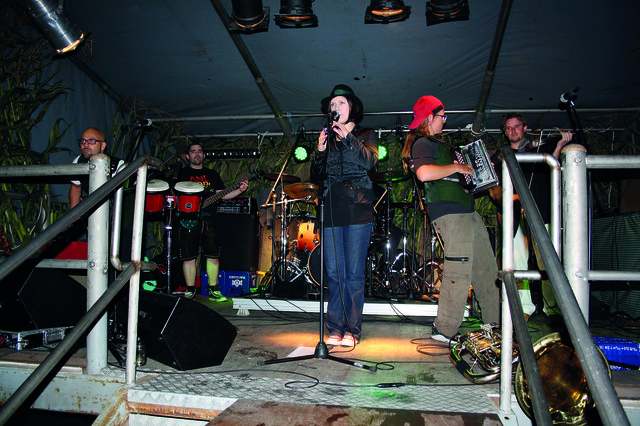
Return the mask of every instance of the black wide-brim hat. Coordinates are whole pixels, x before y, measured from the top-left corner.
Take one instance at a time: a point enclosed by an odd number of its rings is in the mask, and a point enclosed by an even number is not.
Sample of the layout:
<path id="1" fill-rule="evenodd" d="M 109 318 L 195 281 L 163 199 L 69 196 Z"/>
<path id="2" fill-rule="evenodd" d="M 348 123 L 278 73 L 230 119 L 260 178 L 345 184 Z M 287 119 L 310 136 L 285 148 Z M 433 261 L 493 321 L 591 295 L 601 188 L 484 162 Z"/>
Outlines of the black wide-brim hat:
<path id="1" fill-rule="evenodd" d="M 362 102 L 355 94 L 353 90 L 347 85 L 339 84 L 334 87 L 330 95 L 321 101 L 321 111 L 325 114 L 329 113 L 328 107 L 331 100 L 332 99 L 337 96 L 343 96 L 359 106 L 359 112 L 364 110 Z"/>

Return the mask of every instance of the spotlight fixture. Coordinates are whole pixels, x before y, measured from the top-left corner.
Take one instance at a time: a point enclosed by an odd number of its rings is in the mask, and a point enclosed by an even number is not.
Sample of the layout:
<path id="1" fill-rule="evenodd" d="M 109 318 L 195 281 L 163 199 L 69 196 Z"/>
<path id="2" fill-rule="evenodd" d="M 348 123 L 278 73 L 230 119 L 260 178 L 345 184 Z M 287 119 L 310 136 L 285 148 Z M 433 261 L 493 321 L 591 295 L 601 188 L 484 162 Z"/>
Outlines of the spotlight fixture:
<path id="1" fill-rule="evenodd" d="M 378 146 L 378 160 L 379 162 L 388 160 L 389 153 L 388 146 L 386 140 L 384 141 L 379 141 Z"/>
<path id="2" fill-rule="evenodd" d="M 426 13 L 427 26 L 429 26 L 445 22 L 456 21 L 462 21 L 469 20 L 470 11 L 469 10 L 469 4 L 467 0 L 431 0 L 426 3 Z"/>
<path id="3" fill-rule="evenodd" d="M 208 159 L 216 160 L 219 159 L 235 159 L 256 158 L 260 157 L 260 149 L 218 149 L 216 150 L 207 150 L 205 156 Z"/>
<path id="4" fill-rule="evenodd" d="M 229 26 L 229 31 L 251 33 L 266 31 L 268 30 L 270 9 L 267 7 L 263 7 L 261 0 L 232 0 L 232 20 Z"/>
<path id="5" fill-rule="evenodd" d="M 318 27 L 318 20 L 311 7 L 312 0 L 281 0 L 280 14 L 275 15 L 274 19 L 277 25 L 281 28 L 303 28 Z"/>
<path id="6" fill-rule="evenodd" d="M 311 156 L 310 150 L 305 146 L 303 145 L 298 145 L 294 150 L 293 156 L 295 164 L 296 163 L 302 163 L 306 162 L 310 160 Z"/>
<path id="7" fill-rule="evenodd" d="M 383 24 L 387 24 L 391 22 L 399 22 L 408 19 L 411 11 L 411 6 L 405 6 L 403 1 L 388 1 L 372 0 L 369 7 L 367 7 L 365 15 L 365 24 L 379 23 Z"/>
<path id="8" fill-rule="evenodd" d="M 64 13 L 63 8 L 63 0 L 26 0 L 26 6 L 30 15 L 33 20 L 56 50 L 59 55 L 74 50 L 84 39 L 84 33 L 76 27 Z"/>

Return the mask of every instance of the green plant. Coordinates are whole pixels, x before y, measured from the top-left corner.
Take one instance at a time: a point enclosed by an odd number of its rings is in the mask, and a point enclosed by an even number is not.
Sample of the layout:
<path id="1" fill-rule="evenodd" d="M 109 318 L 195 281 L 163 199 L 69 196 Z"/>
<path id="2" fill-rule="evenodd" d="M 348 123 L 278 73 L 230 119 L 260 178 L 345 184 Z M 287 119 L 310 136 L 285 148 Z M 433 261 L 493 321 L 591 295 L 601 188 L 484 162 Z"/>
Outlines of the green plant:
<path id="1" fill-rule="evenodd" d="M 58 146 L 70 126 L 61 119 L 56 120 L 50 131 L 46 148 L 41 152 L 34 151 L 31 146 L 31 130 L 41 122 L 54 101 L 68 93 L 69 88 L 55 80 L 58 69 L 54 67 L 54 60 L 47 42 L 42 38 L 30 38 L 21 33 L 22 17 L 16 14 L 4 3 L 0 8 L 3 18 L 3 24 L 0 30 L 0 48 L 3 54 L 0 60 L 0 166 L 15 166 L 48 164 L 50 155 L 56 152 L 69 150 Z M 0 218 L 0 226 L 5 232 L 12 246 L 17 247 L 33 238 L 37 232 L 63 213 L 64 208 L 57 206 L 50 208 L 52 201 L 48 185 L 44 183 L 25 183 L 29 179 L 14 179 L 0 182 L 0 207 L 2 211 Z"/>

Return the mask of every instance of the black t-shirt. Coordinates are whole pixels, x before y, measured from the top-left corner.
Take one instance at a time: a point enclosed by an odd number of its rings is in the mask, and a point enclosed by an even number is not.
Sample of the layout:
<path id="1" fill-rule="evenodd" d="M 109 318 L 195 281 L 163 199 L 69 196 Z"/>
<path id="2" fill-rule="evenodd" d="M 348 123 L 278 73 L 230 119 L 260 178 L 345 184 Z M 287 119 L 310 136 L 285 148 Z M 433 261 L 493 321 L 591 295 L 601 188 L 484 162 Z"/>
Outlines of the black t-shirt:
<path id="1" fill-rule="evenodd" d="M 209 196 L 215 194 L 216 191 L 225 189 L 225 185 L 220 176 L 217 172 L 211 169 L 204 167 L 201 169 L 194 169 L 190 167 L 183 167 L 178 174 L 177 183 L 184 182 L 194 182 L 201 183 L 204 188 L 204 193 L 202 193 L 203 201 Z M 214 203 L 202 210 L 212 215 L 216 214 L 216 203 Z"/>

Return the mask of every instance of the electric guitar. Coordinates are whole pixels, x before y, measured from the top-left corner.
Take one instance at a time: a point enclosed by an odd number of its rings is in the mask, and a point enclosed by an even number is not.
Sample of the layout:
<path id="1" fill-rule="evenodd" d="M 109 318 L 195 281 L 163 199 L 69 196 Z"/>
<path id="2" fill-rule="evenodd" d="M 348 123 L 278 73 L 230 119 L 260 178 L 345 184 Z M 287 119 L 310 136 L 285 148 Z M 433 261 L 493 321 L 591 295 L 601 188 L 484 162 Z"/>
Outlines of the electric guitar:
<path id="1" fill-rule="evenodd" d="M 218 201 L 226 195 L 241 187 L 242 181 L 240 181 L 208 197 L 202 202 L 200 207 L 201 211 L 213 203 Z M 200 219 L 181 219 L 180 224 L 187 229 L 192 229 L 199 225 Z M 259 178 L 264 175 L 264 171 L 260 170 L 254 170 L 251 174 L 247 181 L 252 181 Z"/>

